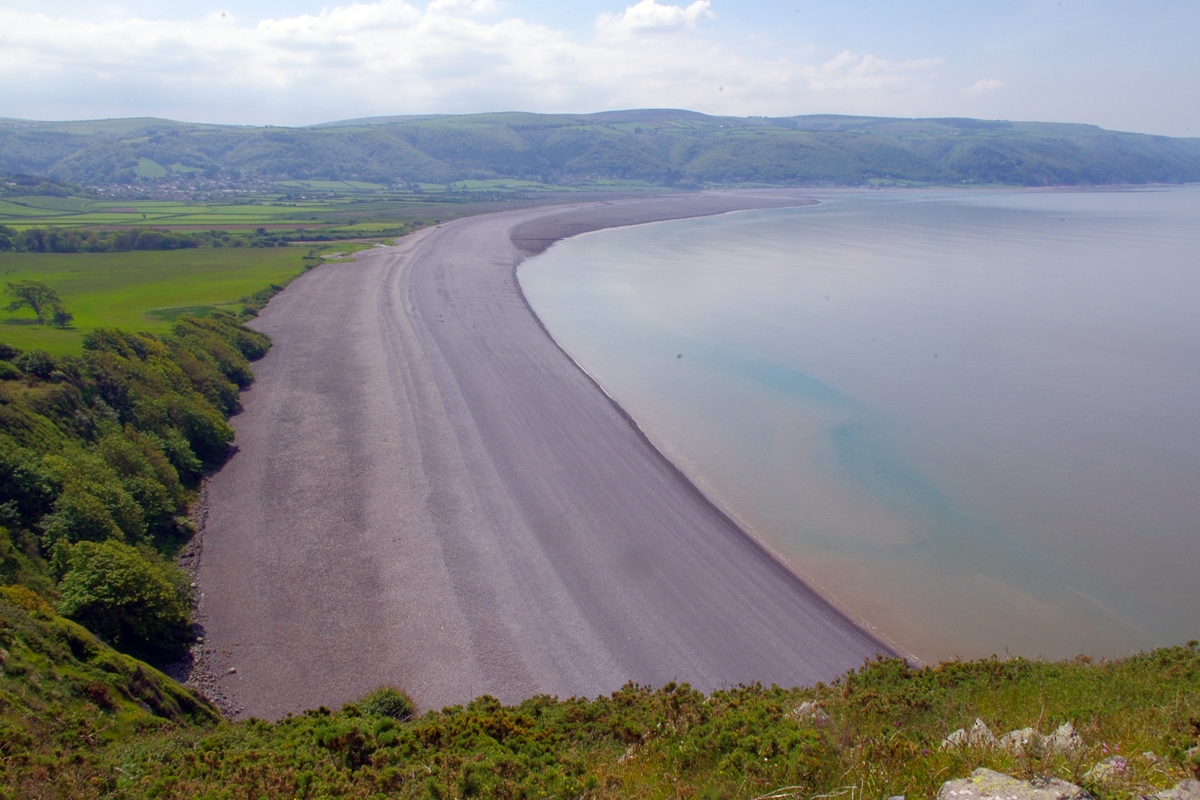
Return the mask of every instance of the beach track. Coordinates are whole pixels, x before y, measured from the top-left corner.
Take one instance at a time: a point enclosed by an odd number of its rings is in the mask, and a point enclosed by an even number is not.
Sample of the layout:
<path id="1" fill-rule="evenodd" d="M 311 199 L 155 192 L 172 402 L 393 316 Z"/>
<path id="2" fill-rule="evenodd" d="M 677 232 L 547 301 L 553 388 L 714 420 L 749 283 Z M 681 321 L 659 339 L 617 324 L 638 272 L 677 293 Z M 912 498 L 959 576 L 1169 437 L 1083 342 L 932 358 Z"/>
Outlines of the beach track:
<path id="1" fill-rule="evenodd" d="M 521 210 L 454 221 L 305 274 L 274 300 L 255 324 L 274 341 L 235 420 L 238 452 L 210 482 L 199 574 L 200 610 L 212 672 L 243 715 L 271 719 L 321 705 L 336 707 L 385 683 L 407 690 L 423 710 L 464 703 L 485 693 L 511 703 L 541 693 L 564 696 L 607 694 L 629 681 L 656 686 L 681 680 L 703 690 L 756 681 L 792 686 L 830 680 L 887 648 L 830 606 L 717 509 L 645 439 L 634 423 L 549 338 L 519 292 L 514 269 L 521 260 L 566 236 L 601 228 L 750 208 L 803 204 L 800 194 L 752 192 L 660 196 Z"/>

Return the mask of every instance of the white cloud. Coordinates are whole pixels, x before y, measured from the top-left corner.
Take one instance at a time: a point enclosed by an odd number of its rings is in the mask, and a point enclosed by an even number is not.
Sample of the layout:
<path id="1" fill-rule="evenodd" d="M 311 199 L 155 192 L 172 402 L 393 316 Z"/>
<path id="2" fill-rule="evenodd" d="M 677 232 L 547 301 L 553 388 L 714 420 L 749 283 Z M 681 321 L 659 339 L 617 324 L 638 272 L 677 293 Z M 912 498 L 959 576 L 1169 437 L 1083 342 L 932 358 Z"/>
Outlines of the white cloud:
<path id="1" fill-rule="evenodd" d="M 857 57 L 847 50 L 817 67 L 805 67 L 802 72 L 812 88 L 819 91 L 838 90 L 870 90 L 874 91 L 909 85 L 915 81 L 927 78 L 935 74 L 936 68 L 942 65 L 944 59 L 936 58 L 891 62 L 868 55 Z"/>
<path id="2" fill-rule="evenodd" d="M 811 112 L 907 113 L 934 82 L 941 59 L 891 60 L 845 52 L 821 64 L 744 55 L 706 36 L 704 22 L 715 17 L 707 0 L 679 6 L 645 0 L 597 20 L 595 38 L 583 42 L 553 28 L 500 14 L 495 0 L 434 0 L 422 8 L 403 0 L 380 0 L 325 8 L 318 14 L 249 22 L 216 12 L 197 20 L 112 19 L 97 21 L 0 10 L 0 117 L 71 118 L 149 114 L 204 121 L 295 124 L 377 114 L 510 110 L 581 111 L 653 106 L 684 107 L 713 113 L 782 115 Z"/>
<path id="3" fill-rule="evenodd" d="M 689 30 L 695 28 L 701 21 L 715 18 L 715 14 L 710 10 L 711 0 L 697 0 L 686 7 L 659 4 L 653 0 L 641 0 L 635 5 L 629 6 L 620 14 L 604 13 L 597 19 L 596 26 L 602 35 L 615 36 L 627 36 L 641 33 Z"/>
<path id="4" fill-rule="evenodd" d="M 972 94 L 980 94 L 994 91 L 1005 88 L 1007 85 L 1004 80 L 982 78 L 971 86 L 962 91 Z"/>

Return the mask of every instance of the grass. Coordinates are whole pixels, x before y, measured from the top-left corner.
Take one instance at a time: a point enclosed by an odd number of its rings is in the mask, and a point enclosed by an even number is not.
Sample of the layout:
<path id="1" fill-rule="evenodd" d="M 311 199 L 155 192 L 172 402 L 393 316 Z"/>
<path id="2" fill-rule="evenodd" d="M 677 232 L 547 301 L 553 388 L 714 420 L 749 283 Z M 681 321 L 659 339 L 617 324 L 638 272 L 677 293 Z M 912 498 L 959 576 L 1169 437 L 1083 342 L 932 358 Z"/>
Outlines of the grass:
<path id="1" fill-rule="evenodd" d="M 168 333 L 179 314 L 222 308 L 235 311 L 240 309 L 239 300 L 272 284 L 281 284 L 305 269 L 308 247 L 278 248 L 198 248 L 189 250 L 62 254 L 44 253 L 0 253 L 0 280 L 6 283 L 26 279 L 41 281 L 56 289 L 76 319 L 68 330 L 32 324 L 33 314 L 27 309 L 17 313 L 0 311 L 0 340 L 23 349 L 42 349 L 54 355 L 80 354 L 82 333 L 97 327 L 106 326 L 156 333 Z M 343 253 L 350 248 L 344 245 L 336 248 Z"/>
<path id="2" fill-rule="evenodd" d="M 215 723 L 206 707 L 150 668 L 110 651 L 77 626 L 58 618 L 42 600 L 0 592 L 0 797 L 311 798 L 696 798 L 830 798 L 933 797 L 944 781 L 967 776 L 980 765 L 1022 778 L 1056 776 L 1086 787 L 1099 800 L 1131 798 L 1170 787 L 1197 769 L 1192 749 L 1200 742 L 1200 652 L 1194 643 L 1112 662 L 977 661 L 913 670 L 899 660 L 873 662 L 829 685 L 793 689 L 742 685 L 705 695 L 679 683 L 655 689 L 630 684 L 608 696 L 562 700 L 542 695 L 508 707 L 489 697 L 404 719 L 408 704 L 366 701 L 335 711 L 323 708 L 272 722 Z M 1033 751 L 1021 756 L 986 747 L 943 748 L 940 743 L 953 729 L 971 726 L 980 717 L 997 733 L 1029 726 L 1047 734 L 1066 721 L 1077 727 L 1084 745 L 1072 754 Z M 1115 754 L 1125 758 L 1125 767 L 1109 781 L 1087 777 L 1090 768 Z M 798 713 L 804 703 L 817 714 Z"/>
<path id="3" fill-rule="evenodd" d="M 0 223 L 21 230 L 32 228 L 121 228 L 139 226 L 173 229 L 196 229 L 251 230 L 262 225 L 272 230 L 304 228 L 315 233 L 352 224 L 385 234 L 396 234 L 399 227 L 480 212 L 481 205 L 527 201 L 544 202 L 594 191 L 642 191 L 656 188 L 643 181 L 596 180 L 577 186 L 552 186 L 514 179 L 460 181 L 448 184 L 420 184 L 413 190 L 386 190 L 384 186 L 354 181 L 288 181 L 278 184 L 281 192 L 236 199 L 207 202 L 178 200 L 15 197 L 0 200 Z"/>

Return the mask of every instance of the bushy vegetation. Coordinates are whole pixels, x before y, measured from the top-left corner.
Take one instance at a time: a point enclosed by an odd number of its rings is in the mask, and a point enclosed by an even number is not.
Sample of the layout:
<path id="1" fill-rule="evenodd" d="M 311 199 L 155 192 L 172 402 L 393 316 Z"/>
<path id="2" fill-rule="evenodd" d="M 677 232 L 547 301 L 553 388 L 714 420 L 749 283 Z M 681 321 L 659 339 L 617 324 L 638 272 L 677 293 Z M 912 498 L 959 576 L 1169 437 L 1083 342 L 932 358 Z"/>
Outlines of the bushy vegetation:
<path id="1" fill-rule="evenodd" d="M 410 183 L 445 184 L 502 177 L 558 184 L 605 179 L 640 179 L 663 185 L 742 183 L 859 185 L 870 182 L 973 183 L 1020 185 L 1076 185 L 1200 181 L 1200 141 L 1106 131 L 1095 126 L 958 119 L 900 119 L 830 116 L 763 118 L 712 117 L 687 111 L 638 110 L 585 115 L 491 114 L 366 120 L 295 129 L 187 125 L 163 120 L 131 120 L 101 129 L 88 123 L 0 126 L 0 167 L 94 185 L 195 179 L 236 181 L 250 178 L 365 181 L 395 187 Z"/>
<path id="2" fill-rule="evenodd" d="M 58 197 L 64 198 L 81 194 L 83 190 L 78 186 L 65 184 L 42 175 L 16 174 L 14 175 L 0 175 L 0 197 L 19 196 Z"/>
<path id="3" fill-rule="evenodd" d="M 51 253 L 92 253 L 187 249 L 199 247 L 264 247 L 287 246 L 289 241 L 302 237 L 296 233 L 286 234 L 269 233 L 264 229 L 250 233 L 231 233 L 216 230 L 182 232 L 149 228 L 132 228 L 123 230 L 57 229 L 32 228 L 19 231 L 9 226 L 0 225 L 0 251 Z M 324 235 L 324 240 L 331 240 L 330 235 Z"/>
<path id="4" fill-rule="evenodd" d="M 134 334 L 114 329 L 98 329 L 85 336 L 83 357 L 64 357 L 0 346 L 0 583 L 24 586 L 119 649 L 160 663 L 180 655 L 190 640 L 191 591 L 182 573 L 168 558 L 192 535 L 186 505 L 201 473 L 223 463 L 234 434 L 226 419 L 238 408 L 239 391 L 254 379 L 248 362 L 266 353 L 267 337 L 242 326 L 238 318 L 218 311 L 206 319 L 182 316 L 169 335 Z"/>
<path id="5" fill-rule="evenodd" d="M 676 683 L 657 689 L 632 685 L 597 699 L 535 697 L 508 707 L 489 697 L 415 717 L 404 693 L 387 687 L 335 712 L 322 708 L 278 721 L 219 722 L 208 705 L 150 668 L 112 651 L 79 626 L 56 616 L 39 596 L 25 589 L 3 588 L 0 599 L 0 796 L 52 798 L 467 798 L 828 798 L 933 797 L 941 783 L 985 766 L 1020 777 L 1054 775 L 1083 785 L 1101 800 L 1153 793 L 1193 773 L 1200 734 L 1200 655 L 1195 643 L 1109 663 L 991 660 L 914 669 L 897 660 L 874 662 L 832 684 L 800 689 L 741 685 L 706 695 Z M 1078 727 L 1084 744 L 1071 754 L 1032 748 L 1021 756 L 984 746 L 944 747 L 943 740 L 953 729 L 972 726 L 977 717 L 998 732 L 1030 726 L 1047 734 L 1066 721 Z M 1121 768 L 1100 779 L 1090 768 L 1117 755 Z"/>

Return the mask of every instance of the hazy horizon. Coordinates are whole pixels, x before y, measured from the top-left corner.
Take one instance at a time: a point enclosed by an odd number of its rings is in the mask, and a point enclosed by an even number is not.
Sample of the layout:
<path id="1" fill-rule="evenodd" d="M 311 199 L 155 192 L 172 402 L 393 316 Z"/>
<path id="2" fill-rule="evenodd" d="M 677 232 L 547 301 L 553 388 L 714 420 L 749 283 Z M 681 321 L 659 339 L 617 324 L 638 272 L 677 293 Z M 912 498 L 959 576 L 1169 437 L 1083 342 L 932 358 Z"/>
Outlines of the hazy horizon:
<path id="1" fill-rule="evenodd" d="M 332 4 L 252 0 L 222 6 L 187 2 L 164 7 L 142 0 L 89 4 L 74 0 L 9 0 L 0 11 L 0 72 L 6 86 L 0 117 L 19 120 L 64 121 L 148 116 L 213 124 L 298 126 L 377 116 L 500 112 L 582 113 L 639 108 L 682 108 L 716 116 L 784 116 L 834 114 L 911 118 L 952 117 L 1093 124 L 1107 129 L 1186 137 L 1200 135 L 1200 55 L 1188 39 L 1200 23 L 1200 6 L 1171 1 L 1144 8 L 1125 3 L 1034 0 L 987 9 L 929 0 L 898 7 L 872 0 L 850 3 L 701 0 L 681 4 L 596 0 L 565 6 L 543 0 L 401 0 Z"/>
<path id="2" fill-rule="evenodd" d="M 577 112 L 561 111 L 532 111 L 517 109 L 452 113 L 446 112 L 431 112 L 419 114 L 383 114 L 360 117 L 347 117 L 294 125 L 213 122 L 208 120 L 172 118 L 147 115 L 124 117 L 113 116 L 48 119 L 9 117 L 0 116 L 0 121 L 48 124 L 67 124 L 138 119 L 157 120 L 193 125 L 228 127 L 309 128 L 354 123 L 375 123 L 380 120 L 397 120 L 442 117 L 524 114 L 548 116 L 583 116 L 644 111 L 660 111 L 694 113 L 714 118 L 751 119 L 768 115 L 707 114 L 685 108 L 624 108 Z M 1088 122 L 1055 123 L 1049 120 L 1021 119 L 992 119 L 976 117 L 904 117 L 900 116 L 839 114 L 814 112 L 805 114 L 773 115 L 769 118 L 838 117 L 873 119 L 918 120 L 923 119 L 971 119 L 993 122 L 1066 124 L 1096 127 L 1116 132 L 1151 135 L 1145 131 L 1107 128 Z M 1190 135 L 1167 138 L 1200 138 Z"/>

